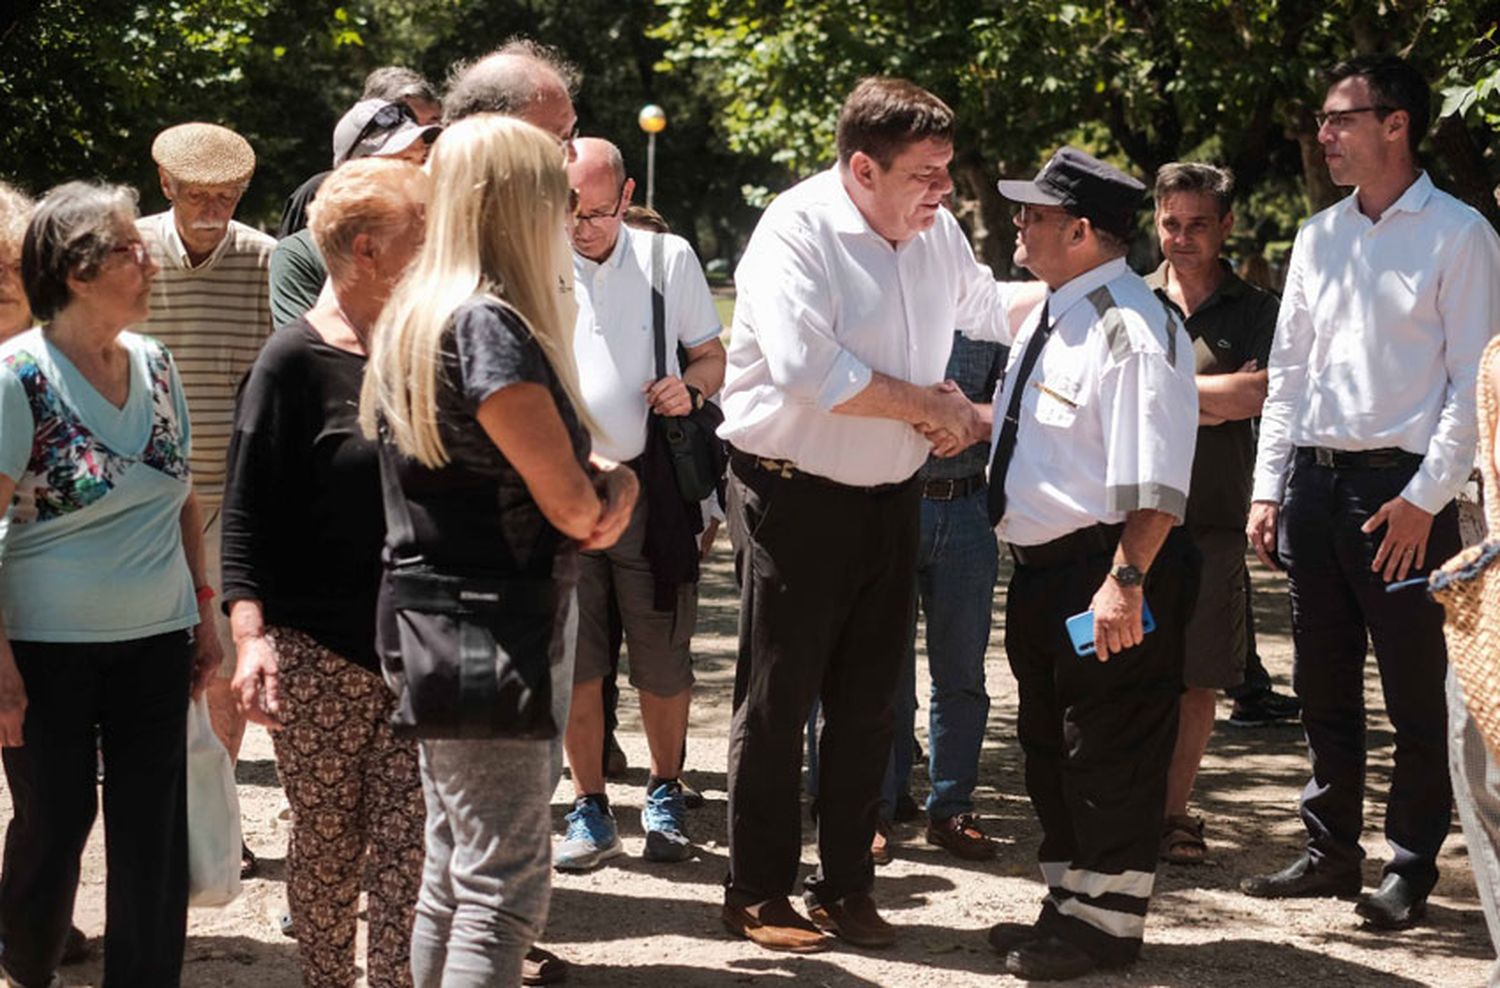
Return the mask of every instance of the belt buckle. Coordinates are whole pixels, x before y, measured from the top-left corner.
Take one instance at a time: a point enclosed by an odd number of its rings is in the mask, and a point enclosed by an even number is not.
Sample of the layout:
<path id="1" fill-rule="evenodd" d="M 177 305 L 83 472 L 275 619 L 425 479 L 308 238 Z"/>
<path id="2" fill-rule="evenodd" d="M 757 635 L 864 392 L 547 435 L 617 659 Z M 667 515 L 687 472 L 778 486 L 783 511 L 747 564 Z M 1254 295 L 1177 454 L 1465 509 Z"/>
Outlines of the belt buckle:
<path id="1" fill-rule="evenodd" d="M 763 469 L 779 476 L 783 479 L 791 479 L 795 472 L 795 468 L 792 462 L 787 460 L 776 460 L 765 458 L 758 458 L 757 463 Z"/>
<path id="2" fill-rule="evenodd" d="M 954 496 L 956 481 L 952 478 L 942 478 L 938 481 L 946 485 L 946 489 L 944 493 L 940 494 L 933 494 L 929 495 L 932 499 L 945 500 L 952 500 Z"/>
<path id="3" fill-rule="evenodd" d="M 1314 447 L 1314 458 L 1316 465 L 1323 467 L 1330 468 L 1335 467 L 1335 451 L 1322 447 Z"/>

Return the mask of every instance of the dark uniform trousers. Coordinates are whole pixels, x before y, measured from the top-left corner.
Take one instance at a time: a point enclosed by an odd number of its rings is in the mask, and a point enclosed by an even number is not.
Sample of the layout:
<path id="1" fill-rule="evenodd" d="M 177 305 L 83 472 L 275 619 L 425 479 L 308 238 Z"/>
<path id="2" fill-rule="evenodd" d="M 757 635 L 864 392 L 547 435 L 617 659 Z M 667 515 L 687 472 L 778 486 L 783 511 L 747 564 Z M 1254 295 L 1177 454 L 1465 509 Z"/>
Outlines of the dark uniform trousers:
<path id="1" fill-rule="evenodd" d="M 1386 502 L 1399 495 L 1416 470 L 1420 457 L 1401 467 L 1344 469 L 1318 465 L 1309 451 L 1298 450 L 1281 511 L 1278 549 L 1290 579 L 1295 651 L 1294 686 L 1303 703 L 1302 717 L 1312 759 L 1312 776 L 1302 795 L 1301 814 L 1309 834 L 1308 850 L 1316 867 L 1336 871 L 1360 868 L 1366 758 L 1364 675 L 1367 640 L 1373 644 L 1388 715 L 1395 732 L 1394 766 L 1385 816 L 1385 833 L 1393 854 L 1385 872 L 1403 875 L 1424 895 L 1436 884 L 1436 856 L 1450 827 L 1452 802 L 1446 747 L 1445 646 L 1442 609 L 1418 587 L 1387 594 L 1383 575 L 1370 569 L 1386 528 L 1365 535 L 1359 527 Z M 1408 575 L 1423 575 L 1455 554 L 1461 545 L 1455 504 L 1450 503 L 1434 517 L 1423 567 Z"/>
<path id="2" fill-rule="evenodd" d="M 1144 593 L 1157 626 L 1140 644 L 1105 661 L 1076 655 L 1065 627 L 1066 618 L 1086 610 L 1111 568 L 1113 547 L 1050 566 L 1017 565 L 1007 595 L 1005 644 L 1019 693 L 1018 733 L 1025 757 L 1025 784 L 1044 833 L 1038 855 L 1048 890 L 1037 928 L 1086 950 L 1102 966 L 1125 964 L 1137 957 L 1154 880 L 1165 804 L 1167 772 L 1176 739 L 1184 662 L 1184 632 L 1197 596 L 1199 557 L 1184 527 L 1174 527 L 1149 570 Z"/>
<path id="3" fill-rule="evenodd" d="M 870 850 L 894 727 L 895 698 L 915 596 L 920 487 L 916 480 L 874 488 L 849 487 L 801 475 L 783 476 L 760 468 L 741 453 L 732 457 L 728 483 L 728 521 L 741 593 L 738 657 L 728 758 L 729 871 L 727 902 L 744 906 L 793 892 L 801 854 L 801 774 L 804 728 L 815 699 L 821 699 L 818 840 L 820 866 L 805 884 L 808 899 L 827 903 L 872 888 L 874 873 Z"/>

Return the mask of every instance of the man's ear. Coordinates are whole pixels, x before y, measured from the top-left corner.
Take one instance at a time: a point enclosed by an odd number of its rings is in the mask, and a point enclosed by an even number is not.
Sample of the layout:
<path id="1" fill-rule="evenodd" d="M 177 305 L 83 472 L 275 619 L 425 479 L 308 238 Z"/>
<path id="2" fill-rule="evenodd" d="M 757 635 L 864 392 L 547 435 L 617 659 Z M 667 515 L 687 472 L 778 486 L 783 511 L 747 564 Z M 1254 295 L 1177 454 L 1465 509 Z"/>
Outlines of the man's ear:
<path id="1" fill-rule="evenodd" d="M 1231 209 L 1226 211 L 1220 222 L 1220 227 L 1221 233 L 1226 240 L 1233 229 L 1235 221 L 1234 213 Z"/>
<path id="2" fill-rule="evenodd" d="M 627 178 L 622 188 L 622 196 L 621 211 L 630 206 L 632 202 L 633 194 L 635 187 L 635 183 L 633 178 Z"/>
<path id="3" fill-rule="evenodd" d="M 351 245 L 350 255 L 357 269 L 364 271 L 373 271 L 378 250 L 375 239 L 369 233 L 359 232 L 355 237 Z"/>
<path id="4" fill-rule="evenodd" d="M 158 173 L 162 192 L 165 198 L 170 202 L 174 201 L 174 195 L 172 189 L 172 180 L 164 168 L 158 167 Z"/>
<path id="5" fill-rule="evenodd" d="M 855 151 L 850 159 L 848 167 L 850 173 L 858 184 L 863 188 L 869 189 L 873 187 L 875 173 L 882 170 L 877 161 L 863 151 Z"/>
<path id="6" fill-rule="evenodd" d="M 1385 134 L 1387 141 L 1393 142 L 1399 140 L 1403 142 L 1407 140 L 1407 133 L 1411 125 L 1410 115 L 1405 109 L 1396 109 L 1387 115 L 1384 121 L 1385 127 Z"/>

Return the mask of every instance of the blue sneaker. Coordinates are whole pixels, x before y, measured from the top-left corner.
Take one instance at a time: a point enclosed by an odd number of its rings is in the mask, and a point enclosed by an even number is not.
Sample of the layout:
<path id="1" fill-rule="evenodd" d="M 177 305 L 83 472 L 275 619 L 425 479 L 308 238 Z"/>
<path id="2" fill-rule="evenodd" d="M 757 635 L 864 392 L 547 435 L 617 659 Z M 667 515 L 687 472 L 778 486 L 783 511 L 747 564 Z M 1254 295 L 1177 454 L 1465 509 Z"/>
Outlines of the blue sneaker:
<path id="1" fill-rule="evenodd" d="M 584 797 L 577 800 L 574 810 L 565 816 L 568 826 L 564 839 L 554 852 L 554 866 L 556 870 L 578 872 L 590 870 L 608 859 L 624 853 L 613 815 L 593 799 Z"/>
<path id="2" fill-rule="evenodd" d="M 649 861 L 676 862 L 688 859 L 693 849 L 685 828 L 686 802 L 681 782 L 674 780 L 659 783 L 647 796 L 641 815 L 642 827 L 646 835 L 644 858 Z"/>

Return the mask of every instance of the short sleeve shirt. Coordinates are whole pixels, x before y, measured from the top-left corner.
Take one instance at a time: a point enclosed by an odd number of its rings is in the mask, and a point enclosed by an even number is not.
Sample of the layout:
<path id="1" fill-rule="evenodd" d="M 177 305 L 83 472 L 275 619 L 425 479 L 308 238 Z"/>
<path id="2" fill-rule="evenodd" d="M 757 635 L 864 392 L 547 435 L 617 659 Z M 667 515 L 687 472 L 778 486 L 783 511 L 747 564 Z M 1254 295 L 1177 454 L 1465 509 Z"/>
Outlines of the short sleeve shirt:
<path id="1" fill-rule="evenodd" d="M 40 329 L 32 329 L 0 345 L 0 473 L 16 481 L 15 494 L 0 528 L 0 608 L 9 638 L 25 642 L 108 642 L 129 640 L 190 628 L 199 620 L 194 590 L 181 539 L 180 512 L 190 490 L 190 428 L 180 380 L 169 352 L 157 341 L 128 332 L 118 337 L 130 360 L 129 392 L 122 408 L 105 399 Z"/>
<path id="2" fill-rule="evenodd" d="M 1242 281 L 1225 263 L 1225 277 L 1219 288 L 1184 321 L 1193 345 L 1197 375 L 1233 374 L 1252 359 L 1261 370 L 1267 369 L 1280 302 L 1275 295 Z M 1247 419 L 1199 427 L 1186 522 L 1192 526 L 1243 528 L 1247 519 L 1256 449 L 1253 420 Z M 1166 262 L 1145 280 L 1165 304 L 1174 306 L 1166 291 Z"/>
<path id="3" fill-rule="evenodd" d="M 386 549 L 397 559 L 419 556 L 439 570 L 457 574 L 551 579 L 571 567 L 576 551 L 572 543 L 546 520 L 518 471 L 498 449 L 475 417 L 482 403 L 498 391 L 518 383 L 539 383 L 550 391 L 571 440 L 571 453 L 582 468 L 587 464 L 591 443 L 553 369 L 523 321 L 509 308 L 492 297 L 476 296 L 455 310 L 451 327 L 444 335 L 438 405 L 440 432 L 450 462 L 434 470 L 406 457 L 399 458 L 398 477 L 411 514 L 415 535 L 413 544 L 400 544 L 388 532 Z"/>

